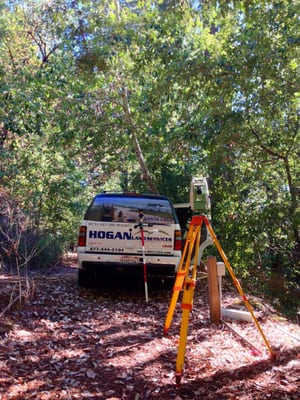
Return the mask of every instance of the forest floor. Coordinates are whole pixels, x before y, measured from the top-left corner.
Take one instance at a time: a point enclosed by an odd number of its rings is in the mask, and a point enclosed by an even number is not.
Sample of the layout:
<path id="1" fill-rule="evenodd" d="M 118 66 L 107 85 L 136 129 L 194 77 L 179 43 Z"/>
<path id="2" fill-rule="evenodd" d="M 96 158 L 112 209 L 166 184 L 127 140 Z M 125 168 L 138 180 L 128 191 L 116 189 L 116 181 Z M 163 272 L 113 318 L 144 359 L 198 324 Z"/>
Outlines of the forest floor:
<path id="1" fill-rule="evenodd" d="M 197 282 L 184 360 L 184 369 L 180 385 L 176 385 L 175 375 L 181 318 L 180 300 L 176 307 L 168 337 L 163 335 L 164 323 L 173 291 L 149 280 L 149 302 L 145 303 L 143 282 L 123 279 L 113 281 L 94 289 L 79 289 L 77 282 L 77 267 L 70 262 L 68 266 L 54 268 L 47 274 L 35 275 L 31 277 L 35 289 L 34 295 L 25 302 L 21 308 L 16 307 L 0 315 L 0 400 L 37 399 L 41 400 L 70 399 L 128 400 L 241 399 L 300 399 L 300 326 L 281 317 L 262 299 L 249 297 L 263 332 L 277 356 L 272 358 L 263 338 L 253 322 L 244 322 L 229 320 L 219 325 L 210 324 L 206 280 Z M 228 281 L 223 290 L 223 306 L 240 307 L 239 295 Z M 0 314 L 7 305 L 7 290 L 13 283 L 12 277 L 2 274 L 0 278 Z M 247 340 L 242 340 L 232 329 Z"/>

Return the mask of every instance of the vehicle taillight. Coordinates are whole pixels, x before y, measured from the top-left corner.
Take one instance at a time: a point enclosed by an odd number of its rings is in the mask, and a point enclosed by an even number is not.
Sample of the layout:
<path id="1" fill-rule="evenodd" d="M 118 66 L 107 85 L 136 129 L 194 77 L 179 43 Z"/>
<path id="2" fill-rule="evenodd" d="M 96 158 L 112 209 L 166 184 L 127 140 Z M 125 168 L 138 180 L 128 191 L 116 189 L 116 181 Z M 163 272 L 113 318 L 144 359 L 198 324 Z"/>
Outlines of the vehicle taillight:
<path id="1" fill-rule="evenodd" d="M 174 250 L 182 250 L 182 234 L 180 230 L 176 230 L 175 232 L 174 239 Z"/>
<path id="2" fill-rule="evenodd" d="M 79 247 L 83 247 L 86 246 L 86 233 L 87 229 L 86 226 L 81 226 L 79 230 L 78 241 L 78 245 Z"/>

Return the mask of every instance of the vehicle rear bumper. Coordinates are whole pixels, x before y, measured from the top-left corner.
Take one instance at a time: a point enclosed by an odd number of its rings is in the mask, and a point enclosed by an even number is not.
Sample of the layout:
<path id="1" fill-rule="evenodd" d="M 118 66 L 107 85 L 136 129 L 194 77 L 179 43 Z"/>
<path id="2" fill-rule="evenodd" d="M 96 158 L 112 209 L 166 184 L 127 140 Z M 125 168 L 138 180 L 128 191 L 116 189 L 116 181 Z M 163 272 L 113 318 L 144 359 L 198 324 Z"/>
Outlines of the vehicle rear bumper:
<path id="1" fill-rule="evenodd" d="M 123 256 L 123 263 L 121 257 L 117 255 L 106 255 L 100 254 L 78 253 L 78 264 L 79 268 L 85 270 L 93 272 L 99 272 L 99 273 L 112 271 L 123 272 L 121 271 L 127 272 L 138 273 L 139 271 L 143 271 L 143 258 L 141 255 L 135 256 L 131 256 L 135 259 L 133 264 L 130 260 L 130 256 L 127 258 Z M 146 256 L 145 260 L 148 274 L 159 275 L 173 275 L 176 273 L 180 259 L 180 257 L 162 256 Z"/>

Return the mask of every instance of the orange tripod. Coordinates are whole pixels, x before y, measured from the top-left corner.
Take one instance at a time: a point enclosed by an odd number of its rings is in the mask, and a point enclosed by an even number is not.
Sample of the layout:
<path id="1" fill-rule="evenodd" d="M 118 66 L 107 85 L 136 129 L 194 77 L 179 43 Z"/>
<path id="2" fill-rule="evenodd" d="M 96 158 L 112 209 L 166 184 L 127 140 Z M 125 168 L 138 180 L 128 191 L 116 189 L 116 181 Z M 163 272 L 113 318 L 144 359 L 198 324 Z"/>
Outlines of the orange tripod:
<path id="1" fill-rule="evenodd" d="M 224 263 L 233 280 L 233 281 L 247 308 L 271 355 L 273 355 L 273 352 L 266 337 L 263 332 L 255 316 L 252 308 L 238 280 L 235 275 L 207 217 L 204 215 L 197 215 L 192 217 L 186 241 L 180 262 L 175 282 L 173 289 L 173 293 L 167 314 L 164 327 L 164 334 L 167 334 L 171 324 L 174 312 L 180 291 L 183 289 L 182 304 L 182 315 L 179 344 L 176 367 L 176 383 L 180 384 L 181 378 L 183 373 L 184 359 L 188 330 L 189 316 L 193 306 L 193 299 L 196 282 L 197 265 L 201 232 L 201 228 L 204 223 L 211 237 L 212 242 L 215 244 Z M 193 264 L 191 268 L 191 261 L 193 257 Z"/>

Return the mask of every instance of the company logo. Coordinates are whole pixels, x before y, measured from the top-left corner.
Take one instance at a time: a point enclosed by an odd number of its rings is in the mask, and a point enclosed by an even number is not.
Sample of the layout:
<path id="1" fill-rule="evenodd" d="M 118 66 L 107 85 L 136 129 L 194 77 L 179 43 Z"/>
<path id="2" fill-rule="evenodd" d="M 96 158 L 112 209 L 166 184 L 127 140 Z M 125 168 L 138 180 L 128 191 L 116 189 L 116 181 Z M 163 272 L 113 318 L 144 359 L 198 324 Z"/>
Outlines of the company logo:
<path id="1" fill-rule="evenodd" d="M 120 240 L 141 240 L 141 235 L 137 235 L 130 232 L 120 232 L 106 231 L 102 231 L 90 230 L 89 233 L 89 239 L 99 239 Z M 172 242 L 172 239 L 169 237 L 153 237 L 155 236 L 149 237 L 147 236 L 144 238 L 146 242 L 147 241 L 169 242 Z"/>

